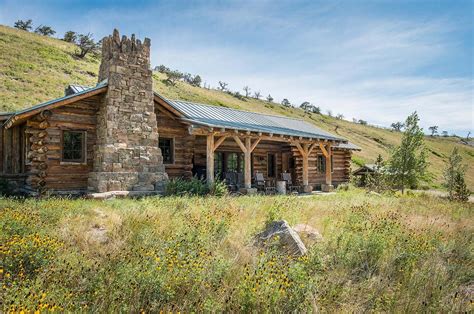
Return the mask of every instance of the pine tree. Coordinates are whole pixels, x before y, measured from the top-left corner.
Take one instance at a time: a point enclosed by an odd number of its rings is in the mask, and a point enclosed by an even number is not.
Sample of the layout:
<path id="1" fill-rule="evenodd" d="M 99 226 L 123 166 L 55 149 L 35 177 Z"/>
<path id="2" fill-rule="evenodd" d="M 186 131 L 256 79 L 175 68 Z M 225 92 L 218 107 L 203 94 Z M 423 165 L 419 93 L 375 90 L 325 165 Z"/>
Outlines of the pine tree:
<path id="1" fill-rule="evenodd" d="M 457 147 L 455 147 L 451 155 L 449 156 L 446 167 L 444 171 L 445 185 L 448 190 L 448 197 L 450 200 L 465 201 L 469 200 L 470 193 L 465 182 L 465 173 L 467 169 L 467 165 L 462 163 L 462 157 L 459 153 Z"/>
<path id="2" fill-rule="evenodd" d="M 427 166 L 426 155 L 424 144 L 424 134 L 422 128 L 420 128 L 418 124 L 419 120 L 418 114 L 415 112 L 406 119 L 401 145 L 393 150 L 389 163 L 389 172 L 391 180 L 394 186 L 404 192 L 407 187 L 416 187 L 419 181 L 425 174 Z"/>

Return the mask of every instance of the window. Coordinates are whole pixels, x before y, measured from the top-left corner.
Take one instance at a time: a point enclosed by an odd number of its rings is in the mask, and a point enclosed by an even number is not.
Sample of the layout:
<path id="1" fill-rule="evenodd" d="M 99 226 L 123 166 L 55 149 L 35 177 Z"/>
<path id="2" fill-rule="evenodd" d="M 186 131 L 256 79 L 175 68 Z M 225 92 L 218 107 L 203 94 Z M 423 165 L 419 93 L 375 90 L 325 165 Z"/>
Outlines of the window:
<path id="1" fill-rule="evenodd" d="M 322 155 L 318 155 L 317 158 L 317 171 L 320 173 L 325 173 L 326 169 L 326 160 L 324 156 Z"/>
<path id="2" fill-rule="evenodd" d="M 267 157 L 267 176 L 270 177 L 275 177 L 275 167 L 276 165 L 275 154 L 268 154 Z"/>
<path id="3" fill-rule="evenodd" d="M 164 164 L 170 164 L 174 163 L 173 139 L 169 138 L 160 138 L 159 141 L 159 147 L 161 150 L 162 155 Z"/>
<path id="4" fill-rule="evenodd" d="M 62 161 L 71 162 L 81 162 L 81 163 L 85 161 L 85 131 L 63 131 L 62 144 Z"/>
<path id="5" fill-rule="evenodd" d="M 320 173 L 325 173 L 326 171 L 326 160 L 325 156 L 321 155 L 318 155 L 317 158 L 317 171 Z M 331 172 L 333 172 L 333 158 L 331 158 Z"/>

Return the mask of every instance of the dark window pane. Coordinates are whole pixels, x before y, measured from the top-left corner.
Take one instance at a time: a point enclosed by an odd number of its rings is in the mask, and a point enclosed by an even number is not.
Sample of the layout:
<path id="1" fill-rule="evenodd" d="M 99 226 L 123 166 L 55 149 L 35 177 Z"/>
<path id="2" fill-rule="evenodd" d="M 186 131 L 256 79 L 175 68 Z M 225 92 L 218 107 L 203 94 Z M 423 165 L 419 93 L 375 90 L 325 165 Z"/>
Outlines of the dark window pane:
<path id="1" fill-rule="evenodd" d="M 163 158 L 163 163 L 168 164 L 174 163 L 173 162 L 173 139 L 165 138 L 160 138 L 159 141 L 159 147 L 161 150 Z"/>
<path id="2" fill-rule="evenodd" d="M 267 157 L 267 173 L 268 177 L 275 177 L 275 166 L 276 162 L 275 159 L 275 155 L 273 154 L 268 154 Z"/>
<path id="3" fill-rule="evenodd" d="M 65 161 L 75 161 L 82 162 L 84 158 L 84 132 L 70 131 L 63 131 L 63 154 L 62 159 Z"/>

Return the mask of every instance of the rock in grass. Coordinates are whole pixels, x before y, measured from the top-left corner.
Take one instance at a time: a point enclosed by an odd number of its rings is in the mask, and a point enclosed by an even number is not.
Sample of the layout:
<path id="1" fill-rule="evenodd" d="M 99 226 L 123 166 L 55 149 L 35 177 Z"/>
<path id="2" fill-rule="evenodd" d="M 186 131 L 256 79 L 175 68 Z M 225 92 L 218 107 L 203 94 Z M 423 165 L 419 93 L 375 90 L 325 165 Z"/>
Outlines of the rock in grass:
<path id="1" fill-rule="evenodd" d="M 280 251 L 285 254 L 297 256 L 301 256 L 306 254 L 307 250 L 304 244 L 301 240 L 297 232 L 294 231 L 284 219 L 279 221 L 274 221 L 268 224 L 263 232 L 257 234 L 256 239 L 257 244 L 261 246 L 266 247 L 276 242 Z"/>
<path id="2" fill-rule="evenodd" d="M 293 230 L 297 232 L 300 237 L 306 245 L 311 245 L 318 242 L 321 242 L 323 239 L 322 235 L 320 234 L 318 230 L 309 225 L 305 224 L 298 224 L 293 227 Z"/>

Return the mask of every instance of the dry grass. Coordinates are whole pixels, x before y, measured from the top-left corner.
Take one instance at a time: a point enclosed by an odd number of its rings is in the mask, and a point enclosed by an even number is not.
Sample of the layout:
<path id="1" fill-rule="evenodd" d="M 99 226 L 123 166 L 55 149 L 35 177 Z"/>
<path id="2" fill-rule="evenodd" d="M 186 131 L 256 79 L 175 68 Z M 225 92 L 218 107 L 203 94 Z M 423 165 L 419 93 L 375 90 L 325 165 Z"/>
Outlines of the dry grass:
<path id="1" fill-rule="evenodd" d="M 371 196 L 357 189 L 330 196 L 299 197 L 149 198 L 138 200 L 118 200 L 106 201 L 53 199 L 37 201 L 0 200 L 1 251 L 2 305 L 3 311 L 38 308 L 71 311 L 160 311 L 283 311 L 332 311 L 419 312 L 472 311 L 470 288 L 473 284 L 473 204 L 452 203 L 428 196 Z M 285 218 L 290 224 L 307 223 L 320 231 L 324 240 L 310 247 L 307 257 L 295 259 L 279 255 L 276 251 L 260 252 L 252 246 L 254 235 L 264 227 L 267 220 Z M 98 237 L 90 232 L 98 228 L 105 231 Z M 39 241 L 28 244 L 32 236 L 38 237 Z"/>

